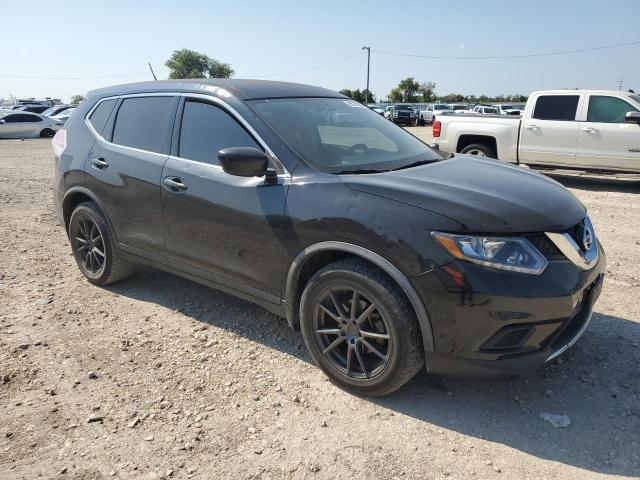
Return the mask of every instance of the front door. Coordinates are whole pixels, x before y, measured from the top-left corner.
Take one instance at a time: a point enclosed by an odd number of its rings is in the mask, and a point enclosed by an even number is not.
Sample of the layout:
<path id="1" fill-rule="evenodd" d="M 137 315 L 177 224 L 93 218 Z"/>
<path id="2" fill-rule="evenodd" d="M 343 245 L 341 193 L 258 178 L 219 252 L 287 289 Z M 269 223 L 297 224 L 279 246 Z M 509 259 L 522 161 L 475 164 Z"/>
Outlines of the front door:
<path id="1" fill-rule="evenodd" d="M 626 113 L 632 111 L 638 111 L 638 109 L 625 100 L 615 96 L 607 95 L 589 95 L 588 106 L 586 121 L 580 123 L 580 130 L 576 158 L 576 166 L 616 170 L 621 169 L 640 171 L 640 125 L 625 122 Z"/>
<path id="2" fill-rule="evenodd" d="M 162 174 L 164 218 L 167 256 L 171 266 L 237 291 L 277 303 L 281 297 L 283 247 L 280 239 L 284 226 L 285 183 L 280 179 L 276 185 L 266 185 L 264 178 L 231 176 L 223 171 L 218 160 L 218 150 L 230 147 L 249 147 L 262 148 L 244 127 L 222 107 L 204 100 L 186 98 L 181 108 L 179 146 L 175 157 L 169 157 Z"/>
<path id="3" fill-rule="evenodd" d="M 98 138 L 94 144 L 88 157 L 85 168 L 88 187 L 100 198 L 113 227 L 120 248 L 127 252 L 161 262 L 165 262 L 160 184 L 163 166 L 169 155 L 170 142 L 178 96 L 157 95 L 153 96 L 133 96 L 125 98 L 116 106 L 113 113 L 102 111 L 100 103 L 88 118 Z M 106 114 L 109 118 L 107 125 L 101 124 Z M 110 108 L 107 100 L 102 102 L 106 110 Z"/>
<path id="4" fill-rule="evenodd" d="M 581 98 L 580 94 L 564 94 L 560 95 L 542 95 L 536 98 L 533 113 L 522 119 L 520 141 L 519 159 L 522 164 L 564 165 L 571 166 L 575 163 L 576 148 L 579 128 L 579 123 L 576 118 Z"/>

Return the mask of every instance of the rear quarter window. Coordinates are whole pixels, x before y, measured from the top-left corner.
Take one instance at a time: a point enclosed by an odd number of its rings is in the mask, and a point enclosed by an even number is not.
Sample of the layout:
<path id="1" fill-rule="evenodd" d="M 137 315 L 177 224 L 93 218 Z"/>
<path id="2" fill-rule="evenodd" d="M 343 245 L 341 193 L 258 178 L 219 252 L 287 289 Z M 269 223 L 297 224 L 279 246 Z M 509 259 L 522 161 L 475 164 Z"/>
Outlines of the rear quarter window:
<path id="1" fill-rule="evenodd" d="M 116 99 L 101 101 L 89 117 L 89 122 L 97 133 L 101 136 L 110 115 L 117 101 Z"/>
<path id="2" fill-rule="evenodd" d="M 568 121 L 575 121 L 577 108 L 579 100 L 579 95 L 544 95 L 537 98 L 533 118 L 543 120 Z"/>
<path id="3" fill-rule="evenodd" d="M 173 122 L 174 102 L 174 97 L 166 96 L 151 97 L 139 97 L 125 98 L 118 110 L 114 126 L 112 143 L 157 153 L 169 153 L 169 133 Z"/>

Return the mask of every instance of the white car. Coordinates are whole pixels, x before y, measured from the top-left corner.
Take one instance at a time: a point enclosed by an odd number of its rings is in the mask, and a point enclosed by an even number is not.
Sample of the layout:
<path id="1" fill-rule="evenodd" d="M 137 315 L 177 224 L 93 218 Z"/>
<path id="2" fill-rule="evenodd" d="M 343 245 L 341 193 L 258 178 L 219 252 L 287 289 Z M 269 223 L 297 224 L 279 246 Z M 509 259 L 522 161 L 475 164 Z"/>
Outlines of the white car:
<path id="1" fill-rule="evenodd" d="M 0 138 L 28 138 L 51 137 L 63 126 L 64 122 L 38 114 L 26 112 L 9 110 L 0 110 Z"/>
<path id="2" fill-rule="evenodd" d="M 429 104 L 426 109 L 419 112 L 419 120 L 418 118 L 420 124 L 429 124 L 433 123 L 435 117 L 439 115 L 448 114 L 453 114 L 453 109 L 451 105 L 445 104 Z"/>
<path id="3" fill-rule="evenodd" d="M 479 105 L 475 107 L 474 108 L 472 112 L 473 113 L 486 115 L 489 114 L 499 114 L 498 110 L 494 107 L 491 107 Z"/>
<path id="4" fill-rule="evenodd" d="M 439 117 L 434 125 L 433 132 L 434 139 L 439 148 L 446 152 L 456 152 L 486 156 L 518 164 L 524 164 L 539 168 L 553 168 L 640 173 L 640 95 L 619 91 L 595 90 L 553 90 L 532 93 L 526 105 L 523 116 L 485 117 L 478 115 L 451 115 Z"/>
<path id="5" fill-rule="evenodd" d="M 498 114 L 511 115 L 522 115 L 524 109 L 524 105 L 518 104 L 496 104 L 491 107 L 497 110 Z"/>
<path id="6" fill-rule="evenodd" d="M 64 124 L 73 113 L 77 109 L 74 107 L 66 109 L 65 110 L 58 114 L 51 117 L 53 119 Z"/>

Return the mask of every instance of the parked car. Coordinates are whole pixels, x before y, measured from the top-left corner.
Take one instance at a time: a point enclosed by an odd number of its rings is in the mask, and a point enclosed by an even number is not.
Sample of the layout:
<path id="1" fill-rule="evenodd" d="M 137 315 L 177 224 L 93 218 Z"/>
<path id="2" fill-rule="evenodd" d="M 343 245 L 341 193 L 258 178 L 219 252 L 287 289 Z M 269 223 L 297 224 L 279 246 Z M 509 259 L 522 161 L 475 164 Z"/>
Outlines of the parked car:
<path id="1" fill-rule="evenodd" d="M 420 111 L 419 124 L 432 124 L 434 120 L 437 115 L 449 114 L 454 113 L 450 105 L 444 104 L 432 104 L 428 105 L 426 109 Z"/>
<path id="2" fill-rule="evenodd" d="M 370 105 L 366 105 L 375 112 L 381 115 L 384 115 L 384 108 L 376 104 L 368 104 Z"/>
<path id="3" fill-rule="evenodd" d="M 61 114 L 64 111 L 71 108 L 75 108 L 77 106 L 73 105 L 55 105 L 42 112 L 43 115 L 51 117 Z"/>
<path id="4" fill-rule="evenodd" d="M 63 124 L 63 123 L 42 115 L 26 112 L 14 110 L 0 110 L 0 138 L 26 138 L 51 137 Z"/>
<path id="5" fill-rule="evenodd" d="M 413 108 L 407 105 L 391 105 L 389 109 L 385 112 L 389 120 L 396 124 L 407 125 L 411 125 L 415 124 L 416 120 L 415 115 Z"/>
<path id="6" fill-rule="evenodd" d="M 451 110 L 455 113 L 460 113 L 469 110 L 469 108 L 467 104 L 449 104 L 450 110 Z"/>
<path id="7" fill-rule="evenodd" d="M 72 107 L 74 108 L 70 108 L 66 109 L 60 113 L 51 117 L 53 119 L 57 121 L 62 123 L 66 122 L 71 115 L 76 111 L 76 107 Z"/>
<path id="8" fill-rule="evenodd" d="M 471 113 L 482 114 L 499 114 L 498 110 L 494 107 L 482 106 L 475 106 L 472 111 Z"/>
<path id="9" fill-rule="evenodd" d="M 510 104 L 508 105 L 498 104 L 491 107 L 495 108 L 499 114 L 512 115 L 522 115 L 524 109 L 524 105 L 518 104 Z"/>
<path id="10" fill-rule="evenodd" d="M 465 116 L 441 117 L 439 126 L 433 128 L 436 142 L 443 151 L 467 153 L 486 156 L 512 162 L 544 168 L 556 167 L 610 171 L 640 172 L 640 96 L 626 92 L 587 90 L 558 90 L 536 92 L 531 95 L 526 105 L 523 117 L 505 115 L 504 118 L 488 118 Z"/>
<path id="11" fill-rule="evenodd" d="M 102 286 L 127 278 L 136 262 L 150 265 L 244 298 L 286 318 L 290 327 L 300 330 L 312 358 L 334 383 L 364 395 L 385 395 L 399 388 L 426 364 L 430 374 L 509 375 L 530 371 L 570 348 L 587 328 L 605 271 L 605 256 L 583 204 L 562 185 L 530 170 L 466 155 L 446 156 L 349 98 L 323 88 L 279 82 L 226 79 L 137 83 L 92 91 L 53 141 L 55 160 L 54 203 L 78 266 L 89 282 Z"/>
<path id="12" fill-rule="evenodd" d="M 27 112 L 40 114 L 42 113 L 49 108 L 47 105 L 35 104 L 33 105 L 21 105 L 17 108 L 14 110 L 17 110 Z"/>

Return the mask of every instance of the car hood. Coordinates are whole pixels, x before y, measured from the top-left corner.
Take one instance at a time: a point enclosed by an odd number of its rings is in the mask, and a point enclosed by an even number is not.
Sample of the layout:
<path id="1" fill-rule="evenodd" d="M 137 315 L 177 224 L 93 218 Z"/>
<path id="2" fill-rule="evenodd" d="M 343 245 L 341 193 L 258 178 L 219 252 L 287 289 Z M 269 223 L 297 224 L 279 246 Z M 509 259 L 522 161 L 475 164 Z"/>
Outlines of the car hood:
<path id="1" fill-rule="evenodd" d="M 462 225 L 463 231 L 483 233 L 520 233 L 564 230 L 577 224 L 586 214 L 586 209 L 578 199 L 558 182 L 535 172 L 496 160 L 466 155 L 456 155 L 449 159 L 411 168 L 375 174 L 341 175 L 342 182 L 351 189 L 384 197 L 415 206 L 449 217 Z"/>

